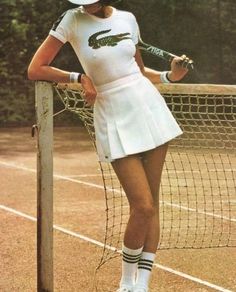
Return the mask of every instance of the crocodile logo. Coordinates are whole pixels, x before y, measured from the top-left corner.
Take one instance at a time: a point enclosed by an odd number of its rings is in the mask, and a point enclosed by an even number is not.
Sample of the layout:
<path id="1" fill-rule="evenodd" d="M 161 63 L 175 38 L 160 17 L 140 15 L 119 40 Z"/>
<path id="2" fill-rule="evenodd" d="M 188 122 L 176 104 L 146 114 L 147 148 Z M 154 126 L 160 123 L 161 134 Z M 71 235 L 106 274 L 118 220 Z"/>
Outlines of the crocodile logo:
<path id="1" fill-rule="evenodd" d="M 103 34 L 108 33 L 112 30 L 110 29 L 111 30 L 106 30 L 98 32 L 89 37 L 88 43 L 90 47 L 91 47 L 94 49 L 98 49 L 105 46 L 109 46 L 113 47 L 117 45 L 120 41 L 128 39 L 131 39 L 130 34 L 131 33 L 122 33 L 115 35 L 106 36 L 98 38 L 100 36 Z"/>

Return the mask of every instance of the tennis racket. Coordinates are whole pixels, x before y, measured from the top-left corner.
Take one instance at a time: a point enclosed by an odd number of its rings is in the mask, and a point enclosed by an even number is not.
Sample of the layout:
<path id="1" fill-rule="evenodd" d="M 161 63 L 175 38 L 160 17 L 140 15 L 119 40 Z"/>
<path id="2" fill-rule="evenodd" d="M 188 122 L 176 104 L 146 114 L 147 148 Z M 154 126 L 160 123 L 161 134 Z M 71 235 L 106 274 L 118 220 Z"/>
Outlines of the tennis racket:
<path id="1" fill-rule="evenodd" d="M 173 59 L 178 56 L 161 49 L 151 45 L 144 42 L 143 42 L 141 38 L 139 38 L 138 46 L 139 48 L 140 49 L 145 51 L 160 58 L 166 60 L 164 61 L 172 62 Z M 187 60 L 189 61 L 183 61 L 183 62 L 182 66 L 188 69 L 194 69 L 194 62 L 191 60 Z"/>

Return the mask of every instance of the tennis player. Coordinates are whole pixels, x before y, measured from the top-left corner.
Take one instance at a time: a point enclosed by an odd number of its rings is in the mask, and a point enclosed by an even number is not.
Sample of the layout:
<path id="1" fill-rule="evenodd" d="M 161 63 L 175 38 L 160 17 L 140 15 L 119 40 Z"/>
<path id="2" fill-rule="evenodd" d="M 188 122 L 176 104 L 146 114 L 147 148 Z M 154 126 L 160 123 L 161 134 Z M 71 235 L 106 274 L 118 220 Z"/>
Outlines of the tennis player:
<path id="1" fill-rule="evenodd" d="M 30 80 L 45 80 L 57 82 L 80 82 L 85 90 L 85 99 L 90 105 L 94 105 L 94 121 L 97 150 L 100 161 L 111 163 L 126 193 L 130 206 L 130 216 L 124 237 L 123 248 L 122 273 L 118 292 L 147 292 L 153 264 L 159 241 L 159 191 L 161 175 L 169 141 L 182 134 L 181 130 L 168 108 L 165 101 L 156 88 L 152 83 L 167 83 L 181 80 L 189 70 L 180 65 L 190 60 L 185 56 L 173 58 L 169 72 L 159 72 L 145 67 L 139 50 L 137 46 L 139 38 L 139 28 L 133 13 L 118 10 L 110 5 L 112 1 L 100 0 L 69 0 L 75 4 L 82 5 L 77 8 L 66 11 L 54 24 L 49 34 L 34 56 L 28 69 L 28 75 Z M 84 70 L 85 74 L 77 72 L 68 72 L 49 66 L 65 42 L 71 44 Z"/>

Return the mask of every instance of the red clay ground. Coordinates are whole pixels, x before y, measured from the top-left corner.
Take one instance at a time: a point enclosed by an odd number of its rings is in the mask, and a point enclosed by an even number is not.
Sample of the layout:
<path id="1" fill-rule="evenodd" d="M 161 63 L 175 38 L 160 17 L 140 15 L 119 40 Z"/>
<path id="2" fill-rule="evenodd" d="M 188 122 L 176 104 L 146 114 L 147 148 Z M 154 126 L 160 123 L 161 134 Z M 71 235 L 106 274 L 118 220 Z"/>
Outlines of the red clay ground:
<path id="1" fill-rule="evenodd" d="M 7 292 L 14 291 L 36 291 L 36 222 L 26 218 L 12 212 L 15 210 L 34 217 L 36 216 L 36 153 L 35 140 L 31 138 L 29 127 L 19 129 L 0 129 L 0 260 L 0 291 Z M 78 180 L 79 182 L 56 178 L 54 184 L 54 224 L 96 240 L 102 242 L 104 237 L 105 207 L 103 193 L 101 189 L 82 184 L 92 179 L 79 175 L 99 175 L 99 168 L 94 150 L 84 129 L 80 128 L 56 128 L 55 133 L 55 152 L 54 167 L 55 173 Z M 159 268 L 154 268 L 150 291 L 154 292 L 231 291 L 236 291 L 236 248 L 223 248 L 219 249 L 159 251 L 155 263 L 174 269 L 171 273 Z M 74 291 L 92 292 L 94 270 L 100 259 L 102 248 L 97 245 L 59 231 L 54 232 L 54 255 L 55 291 L 66 292 Z M 107 292 L 116 290 L 120 274 L 120 258 L 108 263 L 99 273 L 100 291 Z M 186 279 L 186 274 L 198 278 L 192 280 Z M 175 270 L 183 273 L 180 275 L 174 274 Z M 200 281 L 208 281 L 205 285 Z M 212 284 L 220 286 L 214 288 Z"/>

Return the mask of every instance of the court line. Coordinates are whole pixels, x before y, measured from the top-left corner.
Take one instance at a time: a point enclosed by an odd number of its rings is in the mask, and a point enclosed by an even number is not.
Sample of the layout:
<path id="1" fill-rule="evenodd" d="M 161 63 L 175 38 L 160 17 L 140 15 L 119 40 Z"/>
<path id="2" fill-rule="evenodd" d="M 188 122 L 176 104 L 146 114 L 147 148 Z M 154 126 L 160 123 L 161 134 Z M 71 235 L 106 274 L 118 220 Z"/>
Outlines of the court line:
<path id="1" fill-rule="evenodd" d="M 173 203 L 169 203 L 165 201 L 159 201 L 165 205 L 172 206 L 170 207 L 175 207 L 180 209 L 188 211 L 197 212 L 199 214 L 201 214 L 215 217 L 216 218 L 223 219 L 229 221 L 236 222 L 236 218 L 230 218 L 216 214 L 208 212 L 203 211 L 199 209 L 198 210 L 196 209 L 184 206 L 181 206 L 177 204 Z"/>
<path id="2" fill-rule="evenodd" d="M 208 212 L 202 211 L 204 210 L 190 208 L 185 206 L 181 206 L 177 204 L 159 200 L 161 204 L 162 203 L 168 206 L 193 212 L 213 217 L 220 219 L 222 219 L 233 222 L 236 222 L 236 218 L 233 217 L 231 218 Z M 98 184 L 87 182 L 81 180 L 70 178 L 71 177 L 55 174 L 53 176 L 54 178 L 68 181 L 84 185 L 91 187 L 93 187 L 104 190 L 104 186 Z M 0 164 L 9 167 L 31 172 L 36 173 L 36 170 L 24 166 L 18 165 L 14 163 L 8 163 L 0 160 Z M 106 189 L 109 191 L 113 191 L 120 194 L 120 190 L 113 189 L 109 188 Z"/>
<path id="3" fill-rule="evenodd" d="M 179 276 L 186 279 L 197 283 L 222 292 L 233 292 L 233 291 L 201 279 L 182 272 L 176 270 L 166 266 L 159 264 L 154 263 L 154 267 L 158 268 L 165 271 Z M 53 227 L 56 230 L 71 236 L 75 237 L 93 244 L 98 246 L 104 248 L 114 251 L 120 254 L 122 254 L 122 250 L 118 250 L 114 247 L 107 245 L 105 245 L 101 242 L 75 232 L 71 231 L 59 226 L 54 224 Z M 30 220 L 35 222 L 38 220 L 34 217 L 26 214 L 22 212 L 17 210 L 0 204 L 0 209 L 1 209 L 14 214 Z"/>
<path id="4" fill-rule="evenodd" d="M 99 174 L 84 174 L 70 175 L 67 177 L 72 178 L 89 178 L 92 177 L 90 178 L 95 177 L 102 177 L 102 175 L 98 173 Z M 108 174 L 104 176 L 110 176 Z"/>
<path id="5" fill-rule="evenodd" d="M 174 173 L 172 174 L 179 173 L 203 173 L 203 171 L 195 170 L 168 170 L 168 173 Z M 97 173 L 98 174 L 91 173 L 93 174 L 85 174 L 69 175 L 68 177 L 72 178 L 81 177 L 101 177 L 101 174 Z M 204 170 L 205 173 L 214 172 L 236 172 L 236 169 L 208 169 Z M 110 174 L 104 174 L 104 176 L 110 176 Z M 162 174 L 165 175 L 165 172 Z"/>

